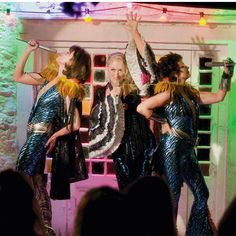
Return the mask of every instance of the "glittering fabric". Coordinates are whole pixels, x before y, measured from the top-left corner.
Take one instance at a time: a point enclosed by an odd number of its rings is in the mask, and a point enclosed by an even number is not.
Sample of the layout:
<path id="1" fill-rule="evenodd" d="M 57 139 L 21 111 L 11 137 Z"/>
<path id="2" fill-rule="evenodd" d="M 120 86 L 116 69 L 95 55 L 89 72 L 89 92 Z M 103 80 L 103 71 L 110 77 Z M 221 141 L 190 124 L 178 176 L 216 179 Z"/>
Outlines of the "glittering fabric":
<path id="1" fill-rule="evenodd" d="M 32 182 L 34 190 L 35 198 L 37 199 L 37 203 L 36 207 L 39 207 L 39 209 L 41 212 L 41 216 L 44 224 L 50 226 L 51 226 L 52 217 L 51 202 L 49 197 L 47 193 L 47 175 L 40 174 L 36 174 L 32 176 Z"/>
<path id="2" fill-rule="evenodd" d="M 43 174 L 45 165 L 46 151 L 45 145 L 52 134 L 73 122 L 73 116 L 75 107 L 77 107 L 81 117 L 82 113 L 82 103 L 74 99 L 71 100 L 68 115 L 65 109 L 64 99 L 59 94 L 55 85 L 54 85 L 41 95 L 37 102 L 35 101 L 27 124 L 34 124 L 43 123 L 49 125 L 48 132 L 35 132 L 29 128 L 27 134 L 27 139 L 19 154 L 16 166 L 16 170 L 23 172 L 30 176 L 37 174 Z M 70 183 L 88 178 L 80 137 L 79 131 L 75 131 L 58 139 L 55 147 L 51 154 L 53 158 L 52 165 L 51 196 L 53 199 L 66 199 L 70 198 Z M 45 83 L 38 92 L 47 84 Z"/>
<path id="3" fill-rule="evenodd" d="M 88 175 L 84 156 L 79 131 L 75 131 L 66 135 L 65 135 L 58 138 L 56 146 L 51 154 L 53 158 L 52 163 L 51 178 L 51 182 L 50 197 L 53 199 L 70 199 L 70 183 L 87 179 Z M 82 106 L 81 102 L 74 99 L 70 102 L 69 114 L 68 117 L 64 108 L 64 102 L 62 98 L 60 98 L 60 105 L 58 108 L 58 112 L 60 119 L 57 119 L 54 123 L 55 129 L 58 130 L 66 126 L 67 123 L 71 123 L 71 119 L 73 119 L 74 110 L 76 106 L 77 107 L 80 117 L 82 116 Z"/>
<path id="4" fill-rule="evenodd" d="M 197 117 L 199 108 L 195 98 L 190 98 L 192 106 L 181 96 L 175 93 L 175 97 L 174 102 L 167 106 L 156 110 L 155 112 L 161 117 L 165 119 L 166 118 L 171 128 L 182 131 L 187 134 L 190 138 L 186 139 L 167 134 L 163 134 L 160 136 L 158 149 L 153 160 L 153 171 L 158 173 L 164 175 L 166 179 L 173 196 L 176 215 L 177 216 L 178 205 L 181 188 L 184 181 L 194 194 L 194 200 L 189 221 L 187 228 L 186 235 L 193 236 L 213 235 L 213 231 L 215 231 L 215 227 L 211 219 L 207 204 L 209 193 L 203 176 L 200 169 L 194 149 L 197 138 L 197 125 L 195 117 Z M 136 85 L 141 91 L 143 95 L 149 94 L 152 95 L 154 90 L 152 83 L 159 80 L 158 66 L 155 60 L 155 55 L 150 47 L 151 46 L 144 42 L 145 47 L 144 54 L 144 59 L 140 56 L 136 48 L 135 42 L 132 40 L 128 45 L 126 49 L 126 58 L 129 70 L 134 80 Z M 151 76 L 151 84 L 147 83 L 143 84 L 141 75 L 144 72 Z M 120 172 L 127 173 L 129 169 L 124 165 L 120 165 Z M 193 106 L 195 109 L 197 114 L 193 114 Z M 183 86 L 187 91 L 187 86 Z M 157 84 L 160 85 L 161 81 Z"/>
<path id="5" fill-rule="evenodd" d="M 115 152 L 113 152 L 111 156 L 112 156 L 116 172 L 117 179 L 119 188 L 122 189 L 134 180 L 140 176 L 149 175 L 151 174 L 151 168 L 150 161 L 154 151 L 156 147 L 155 139 L 149 127 L 149 123 L 147 119 L 143 116 L 136 112 L 136 107 L 141 101 L 139 96 L 132 93 L 121 99 L 123 104 L 126 109 L 124 110 L 125 114 L 124 118 L 125 128 L 123 136 L 119 145 Z M 96 127 L 97 124 L 100 123 L 97 133 L 95 133 L 95 129 L 90 134 L 90 140 L 94 140 L 96 136 L 101 134 L 105 132 L 104 130 L 106 129 L 105 124 L 108 118 L 104 120 L 105 116 L 101 115 L 99 117 L 92 114 L 91 117 L 94 118 L 90 122 L 92 127 Z M 105 88 L 100 88 L 99 96 L 96 96 L 94 106 L 104 102 L 105 92 Z M 106 144 L 112 137 L 109 137 L 110 134 L 107 134 L 108 138 L 101 139 L 99 143 L 95 144 L 105 146 Z M 115 116 L 118 114 L 110 111 L 110 116 Z M 124 109 L 123 106 L 119 109 Z M 111 121 L 114 120 L 110 118 Z"/>
<path id="6" fill-rule="evenodd" d="M 28 129 L 27 135 L 27 139 L 19 154 L 16 166 L 16 169 L 25 173 L 29 175 L 32 175 L 36 173 L 43 173 L 44 169 L 46 152 L 45 145 L 47 141 L 51 134 L 51 132 L 41 133 L 35 133 Z M 39 99 L 37 104 L 35 100 L 28 122 L 34 124 L 42 122 L 47 124 L 49 123 L 53 124 L 53 123 L 56 118 L 58 103 L 59 94 L 58 93 L 55 86 L 53 86 L 43 94 Z"/>
<path id="7" fill-rule="evenodd" d="M 117 180 L 120 189 L 122 189 L 134 180 L 140 176 L 151 175 L 150 162 L 153 153 L 156 146 L 153 134 L 150 130 L 148 121 L 145 117 L 141 115 L 136 112 L 136 107 L 141 101 L 139 96 L 130 94 L 123 99 L 123 103 L 127 105 L 127 110 L 125 110 L 125 130 L 123 138 L 119 147 L 116 152 L 113 153 L 112 156 L 116 169 Z"/>
<path id="8" fill-rule="evenodd" d="M 157 65 L 155 58 L 155 55 L 151 48 L 149 44 L 147 43 L 142 39 L 142 40 L 144 44 L 144 53 L 143 57 L 140 55 L 136 47 L 134 40 L 131 40 L 128 44 L 126 48 L 125 57 L 126 57 L 127 65 L 134 81 L 136 85 L 139 89 L 139 94 L 143 96 L 151 94 L 150 91 L 150 84 L 151 84 L 158 80 Z"/>
<path id="9" fill-rule="evenodd" d="M 113 98 L 111 95 L 105 96 L 105 92 L 106 86 L 96 90 L 94 102 L 90 117 L 89 134 L 89 157 L 94 159 L 94 157 L 98 158 L 106 156 L 110 156 L 119 146 L 124 133 L 125 126 L 124 124 L 125 117 L 124 119 L 125 113 L 123 108 L 123 104 L 120 98 Z"/>
<path id="10" fill-rule="evenodd" d="M 207 203 L 209 193 L 203 176 L 200 169 L 194 149 L 194 142 L 190 142 L 186 140 L 166 133 L 161 135 L 160 141 L 158 149 L 158 154 L 155 159 L 154 166 L 159 173 L 165 176 L 168 185 L 173 197 L 176 216 L 177 216 L 178 205 L 181 189 L 184 181 L 188 185 L 194 196 L 194 200 L 186 232 L 186 235 L 193 236 L 213 235 L 213 226 L 209 214 Z M 173 103 L 157 111 L 165 117 L 172 128 L 180 129 L 192 137 L 195 141 L 197 137 L 197 125 L 193 118 L 191 109 L 188 104 L 182 96 L 176 94 Z M 198 115 L 199 108 L 198 103 L 192 97 L 191 101 Z"/>

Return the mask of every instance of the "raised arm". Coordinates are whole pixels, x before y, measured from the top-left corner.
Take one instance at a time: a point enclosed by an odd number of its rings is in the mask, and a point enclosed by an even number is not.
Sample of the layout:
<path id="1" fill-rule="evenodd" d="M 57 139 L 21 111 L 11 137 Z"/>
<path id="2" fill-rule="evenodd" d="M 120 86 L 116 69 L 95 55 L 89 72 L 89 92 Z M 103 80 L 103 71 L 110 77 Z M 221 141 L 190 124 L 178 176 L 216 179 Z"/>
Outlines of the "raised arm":
<path id="1" fill-rule="evenodd" d="M 171 99 L 170 92 L 166 91 L 159 94 L 157 94 L 149 98 L 148 98 L 138 105 L 137 110 L 137 112 L 141 114 L 147 118 L 147 119 L 151 118 L 153 111 L 153 109 L 161 107 L 166 105 L 170 103 Z"/>
<path id="2" fill-rule="evenodd" d="M 132 12 L 126 15 L 127 19 L 126 26 L 127 29 L 130 33 L 135 42 L 137 48 L 141 56 L 144 57 L 145 42 L 144 41 L 141 36 L 141 35 L 138 30 L 138 24 L 141 18 L 141 17 L 136 14 L 137 13 L 133 14 Z"/>
<path id="3" fill-rule="evenodd" d="M 150 84 L 155 83 L 159 80 L 158 67 L 156 60 L 155 55 L 152 49 L 148 43 L 142 38 L 138 30 L 138 23 L 140 19 L 139 15 L 131 13 L 127 14 L 127 20 L 126 27 L 131 34 L 132 40 L 128 43 L 125 54 L 126 59 L 129 70 L 132 77 L 137 87 L 139 88 L 140 92 L 139 92 L 141 96 L 145 96 L 149 95 L 149 88 Z"/>
<path id="4" fill-rule="evenodd" d="M 15 69 L 13 76 L 13 80 L 20 83 L 31 85 L 39 85 L 43 84 L 44 80 L 41 76 L 40 74 L 32 72 L 28 73 L 25 73 L 24 71 L 25 65 L 32 51 L 33 51 L 38 48 L 38 43 L 34 40 L 30 40 L 28 43 L 26 48 Z"/>
<path id="5" fill-rule="evenodd" d="M 230 89 L 230 85 L 232 76 L 233 76 L 234 66 L 232 66 L 233 62 L 229 57 L 228 59 L 224 61 L 224 71 L 222 75 L 221 81 L 219 86 L 219 90 L 215 93 L 209 92 L 200 92 L 200 104 L 210 104 L 217 103 L 223 101 L 227 93 Z"/>

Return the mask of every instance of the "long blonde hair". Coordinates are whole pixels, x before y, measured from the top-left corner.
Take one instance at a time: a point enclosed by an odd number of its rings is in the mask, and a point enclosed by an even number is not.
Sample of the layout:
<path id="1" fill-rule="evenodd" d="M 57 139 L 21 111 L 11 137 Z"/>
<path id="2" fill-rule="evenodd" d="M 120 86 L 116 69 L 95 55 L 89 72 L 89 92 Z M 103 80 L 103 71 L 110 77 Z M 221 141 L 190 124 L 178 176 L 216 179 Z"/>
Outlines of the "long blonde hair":
<path id="1" fill-rule="evenodd" d="M 137 92 L 138 89 L 135 84 L 132 78 L 128 69 L 126 60 L 125 59 L 125 55 L 123 53 L 119 52 L 116 52 L 109 55 L 107 61 L 107 67 L 114 61 L 120 61 L 124 64 L 125 72 L 125 79 L 123 83 L 122 84 L 122 93 L 124 97 L 133 92 Z"/>

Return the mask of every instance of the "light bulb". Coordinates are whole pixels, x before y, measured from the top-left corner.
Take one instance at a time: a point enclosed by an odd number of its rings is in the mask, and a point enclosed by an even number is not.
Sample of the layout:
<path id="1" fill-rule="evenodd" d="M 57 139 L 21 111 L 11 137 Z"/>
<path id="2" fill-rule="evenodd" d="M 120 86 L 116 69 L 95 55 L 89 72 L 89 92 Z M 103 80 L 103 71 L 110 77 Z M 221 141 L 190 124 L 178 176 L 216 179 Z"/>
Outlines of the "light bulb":
<path id="1" fill-rule="evenodd" d="M 88 14 L 86 14 L 84 20 L 86 23 L 90 23 L 92 21 L 92 17 Z"/>
<path id="2" fill-rule="evenodd" d="M 85 10 L 85 15 L 84 20 L 86 23 L 90 23 L 92 20 L 92 18 L 89 13 L 90 13 L 89 9 L 87 7 Z"/>
<path id="3" fill-rule="evenodd" d="M 131 9 L 133 6 L 132 2 L 130 2 L 126 4 L 127 6 L 127 8 Z"/>
<path id="4" fill-rule="evenodd" d="M 163 11 L 161 16 L 160 17 L 160 21 L 167 21 L 167 8 L 163 8 Z"/>
<path id="5" fill-rule="evenodd" d="M 204 17 L 204 13 L 202 12 L 200 12 L 200 18 L 198 22 L 200 26 L 205 26 L 206 25 L 206 21 Z"/>

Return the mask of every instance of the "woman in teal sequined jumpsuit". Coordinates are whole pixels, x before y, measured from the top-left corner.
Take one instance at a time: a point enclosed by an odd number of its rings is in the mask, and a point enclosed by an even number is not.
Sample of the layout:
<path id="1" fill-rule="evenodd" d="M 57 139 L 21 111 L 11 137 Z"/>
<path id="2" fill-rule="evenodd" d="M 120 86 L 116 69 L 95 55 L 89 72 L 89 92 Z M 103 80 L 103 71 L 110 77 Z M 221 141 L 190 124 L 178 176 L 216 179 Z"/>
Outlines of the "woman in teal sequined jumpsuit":
<path id="1" fill-rule="evenodd" d="M 188 67 L 185 66 L 180 55 L 170 53 L 159 60 L 158 65 L 160 68 L 164 65 L 169 64 L 168 69 L 161 71 L 169 81 L 165 81 L 157 83 L 155 90 L 156 95 L 146 100 L 138 106 L 137 110 L 147 118 L 152 119 L 157 114 L 165 119 L 165 124 L 162 124 L 162 133 L 160 137 L 159 145 L 156 156 L 153 163 L 155 171 L 165 178 L 173 197 L 176 214 L 177 217 L 178 204 L 182 185 L 185 182 L 192 192 L 194 196 L 194 200 L 186 231 L 186 235 L 213 235 L 215 230 L 214 224 L 211 219 L 207 204 L 209 193 L 208 189 L 198 163 L 194 148 L 197 140 L 197 124 L 199 104 L 210 104 L 222 101 L 228 89 L 222 85 L 217 93 L 203 92 L 196 91 L 191 85 L 184 83 L 189 76 Z M 227 66 L 225 66 L 225 72 L 223 75 L 223 81 L 228 80 L 227 76 L 232 74 Z M 178 68 L 172 78 L 170 74 L 174 72 L 174 68 Z M 176 77 L 176 82 L 168 82 L 175 80 Z"/>
<path id="2" fill-rule="evenodd" d="M 198 91 L 185 82 L 190 76 L 188 68 L 184 63 L 180 55 L 173 53 L 168 54 L 160 58 L 158 62 L 151 60 L 153 53 L 146 50 L 145 43 L 142 39 L 137 29 L 138 20 L 137 15 L 130 14 L 127 19 L 127 25 L 129 28 L 138 49 L 141 55 L 150 59 L 145 62 L 150 65 L 145 67 L 148 71 L 149 75 L 153 75 L 161 81 L 156 84 L 153 96 L 147 99 L 137 107 L 137 111 L 149 119 L 161 121 L 161 132 L 157 154 L 153 161 L 153 169 L 166 180 L 173 197 L 176 218 L 177 217 L 178 205 L 182 184 L 185 182 L 192 192 L 194 197 L 194 200 L 189 219 L 186 231 L 186 235 L 192 236 L 207 235 L 214 235 L 215 231 L 215 227 L 210 217 L 207 203 L 209 196 L 209 192 L 203 176 L 200 169 L 194 149 L 197 138 L 197 122 L 199 110 L 199 104 L 211 104 L 219 102 L 223 100 L 230 86 L 230 80 L 233 74 L 233 67 L 230 66 L 231 60 L 226 60 L 223 74 L 219 89 L 216 93 Z"/>
<path id="3" fill-rule="evenodd" d="M 41 214 L 42 222 L 45 226 L 45 230 L 46 234 L 54 233 L 51 227 L 51 208 L 50 199 L 46 190 L 47 177 L 44 173 L 46 155 L 53 157 L 50 197 L 54 199 L 70 199 L 70 183 L 88 178 L 79 132 L 80 124 L 80 118 L 82 114 L 82 102 L 85 92 L 81 84 L 90 76 L 91 61 L 90 56 L 85 50 L 78 46 L 72 46 L 69 50 L 69 52 L 61 53 L 40 73 L 30 72 L 32 73 L 24 73 L 25 64 L 30 54 L 33 50 L 37 49 L 38 45 L 37 41 L 31 40 L 16 67 L 13 78 L 17 82 L 30 85 L 39 85 L 41 86 L 37 93 L 28 121 L 27 128 L 27 139 L 20 152 L 18 158 L 16 165 L 16 170 L 25 174 L 31 183 L 35 193 L 35 197 Z"/>
<path id="4" fill-rule="evenodd" d="M 55 120 L 59 118 L 56 116 L 59 103 L 60 94 L 57 90 L 54 84 L 50 89 L 45 92 L 39 99 L 38 101 L 35 100 L 31 113 L 28 120 L 27 136 L 27 140 L 20 152 L 18 157 L 17 164 L 17 170 L 23 171 L 29 175 L 32 175 L 36 173 L 40 174 L 44 172 L 45 159 L 46 153 L 47 149 L 45 147 L 47 142 L 49 138 L 53 132 L 53 125 Z M 39 124 L 43 125 L 42 130 L 35 130 L 33 126 L 41 125 Z M 39 92 L 46 86 L 46 82 L 39 90 Z M 45 125 L 45 131 L 43 129 Z"/>

